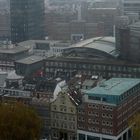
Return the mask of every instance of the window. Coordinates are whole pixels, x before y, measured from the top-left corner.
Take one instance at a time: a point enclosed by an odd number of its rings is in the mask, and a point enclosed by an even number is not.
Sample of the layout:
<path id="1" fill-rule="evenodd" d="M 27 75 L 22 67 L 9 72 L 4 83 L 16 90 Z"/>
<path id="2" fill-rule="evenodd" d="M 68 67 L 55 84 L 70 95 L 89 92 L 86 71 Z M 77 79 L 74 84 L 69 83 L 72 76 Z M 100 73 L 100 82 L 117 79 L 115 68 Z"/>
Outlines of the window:
<path id="1" fill-rule="evenodd" d="M 73 117 L 73 121 L 75 121 L 75 117 Z"/>
<path id="2" fill-rule="evenodd" d="M 92 112 L 90 111 L 88 111 L 88 115 L 91 115 Z"/>
<path id="3" fill-rule="evenodd" d="M 78 117 L 78 120 L 81 121 L 81 117 Z"/>
<path id="4" fill-rule="evenodd" d="M 56 126 L 59 127 L 59 123 L 57 123 Z"/>
<path id="5" fill-rule="evenodd" d="M 102 115 L 103 119 L 105 116 L 104 112 Z"/>
<path id="6" fill-rule="evenodd" d="M 66 123 L 64 126 L 65 130 L 67 127 Z"/>
<path id="7" fill-rule="evenodd" d="M 113 107 L 109 106 L 102 106 L 102 107 L 103 110 L 107 110 L 112 111 L 113 109 Z"/>
<path id="8" fill-rule="evenodd" d="M 53 109 L 56 110 L 57 106 L 55 105 L 53 105 Z"/>
<path id="9" fill-rule="evenodd" d="M 67 117 L 65 115 L 64 120 L 67 120 Z"/>
<path id="10" fill-rule="evenodd" d="M 88 123 L 90 124 L 91 123 L 91 119 L 88 119 Z"/>
<path id="11" fill-rule="evenodd" d="M 57 132 L 53 132 L 53 137 L 57 138 L 58 136 Z"/>
<path id="12" fill-rule="evenodd" d="M 111 114 L 107 114 L 103 113 L 102 116 L 104 118 L 112 118 L 114 116 Z"/>
<path id="13" fill-rule="evenodd" d="M 82 121 L 85 121 L 84 117 L 83 119 L 82 117 Z"/>
<path id="14" fill-rule="evenodd" d="M 73 112 L 74 112 L 74 108 L 72 107 L 70 107 L 70 111 Z"/>
<path id="15" fill-rule="evenodd" d="M 91 104 L 88 104 L 88 107 L 91 108 Z"/>

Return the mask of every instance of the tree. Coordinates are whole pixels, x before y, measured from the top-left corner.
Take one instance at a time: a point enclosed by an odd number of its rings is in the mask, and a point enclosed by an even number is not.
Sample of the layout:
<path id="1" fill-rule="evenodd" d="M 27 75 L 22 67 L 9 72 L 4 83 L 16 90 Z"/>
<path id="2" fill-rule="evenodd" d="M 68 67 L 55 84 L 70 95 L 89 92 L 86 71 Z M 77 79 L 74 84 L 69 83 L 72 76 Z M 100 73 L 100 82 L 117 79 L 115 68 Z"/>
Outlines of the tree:
<path id="1" fill-rule="evenodd" d="M 130 124 L 131 126 L 132 124 L 132 128 L 134 140 L 140 140 L 140 113 L 139 113 L 134 116 L 133 117 L 132 119 L 131 117 Z"/>
<path id="2" fill-rule="evenodd" d="M 39 117 L 37 115 L 34 110 L 25 105 L 17 103 L 15 104 L 0 104 L 0 140 L 38 140 L 40 136 L 41 125 L 41 121 Z"/>

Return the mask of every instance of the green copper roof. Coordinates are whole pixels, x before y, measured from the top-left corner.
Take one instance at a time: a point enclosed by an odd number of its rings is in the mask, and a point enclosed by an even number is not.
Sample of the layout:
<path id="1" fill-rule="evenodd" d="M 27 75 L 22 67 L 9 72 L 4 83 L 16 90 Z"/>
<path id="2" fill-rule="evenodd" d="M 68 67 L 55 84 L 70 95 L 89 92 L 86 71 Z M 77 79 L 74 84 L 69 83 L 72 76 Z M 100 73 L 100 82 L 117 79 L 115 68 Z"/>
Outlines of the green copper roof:
<path id="1" fill-rule="evenodd" d="M 128 78 L 114 78 L 110 79 L 101 83 L 96 87 L 92 89 L 88 90 L 84 90 L 84 94 L 85 92 L 88 96 L 93 97 L 97 97 L 107 102 L 112 103 L 118 104 L 118 103 L 126 98 L 126 97 L 123 96 L 125 92 L 131 89 L 140 83 L 140 79 Z"/>

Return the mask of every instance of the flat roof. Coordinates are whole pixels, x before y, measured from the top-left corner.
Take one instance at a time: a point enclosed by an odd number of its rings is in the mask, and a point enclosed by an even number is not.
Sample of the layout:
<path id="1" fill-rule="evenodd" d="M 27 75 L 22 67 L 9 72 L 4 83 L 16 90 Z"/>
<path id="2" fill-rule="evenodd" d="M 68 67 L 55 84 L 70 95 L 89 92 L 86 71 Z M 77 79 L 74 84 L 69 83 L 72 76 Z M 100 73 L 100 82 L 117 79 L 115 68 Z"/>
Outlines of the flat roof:
<path id="1" fill-rule="evenodd" d="M 86 79 L 83 83 L 82 85 L 85 86 L 93 86 L 93 84 L 97 81 L 95 80 Z"/>
<path id="2" fill-rule="evenodd" d="M 22 46 L 10 46 L 12 47 L 9 46 L 5 47 L 7 46 L 3 47 L 4 46 L 0 47 L 0 53 L 10 54 L 14 54 L 18 53 L 29 50 L 30 49 Z"/>
<path id="3" fill-rule="evenodd" d="M 92 96 L 97 95 L 104 95 L 119 96 L 121 95 L 135 86 L 140 83 L 140 79 L 128 78 L 112 78 L 110 79 L 106 81 L 105 81 L 96 87 L 92 89 L 88 90 L 84 90 L 84 93 L 86 93 L 91 96 L 94 95 Z"/>
<path id="4" fill-rule="evenodd" d="M 31 64 L 42 61 L 43 59 L 43 57 L 39 56 L 32 55 L 32 56 L 27 57 L 19 60 L 15 62 L 19 63 L 26 64 Z"/>

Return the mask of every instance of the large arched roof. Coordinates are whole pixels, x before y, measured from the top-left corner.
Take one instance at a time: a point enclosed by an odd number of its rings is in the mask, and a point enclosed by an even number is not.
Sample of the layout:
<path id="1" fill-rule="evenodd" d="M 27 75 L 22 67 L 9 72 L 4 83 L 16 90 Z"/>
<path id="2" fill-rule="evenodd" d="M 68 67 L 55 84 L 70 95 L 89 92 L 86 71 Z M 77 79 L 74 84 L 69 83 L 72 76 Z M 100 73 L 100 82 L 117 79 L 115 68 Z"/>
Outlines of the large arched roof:
<path id="1" fill-rule="evenodd" d="M 64 53 L 67 53 L 67 56 L 69 52 L 70 53 L 74 52 L 74 51 L 78 53 L 78 52 L 81 53 L 81 51 L 84 56 L 84 53 L 87 54 L 89 53 L 90 54 L 96 54 L 94 55 L 98 54 L 97 55 L 99 54 L 102 58 L 102 56 L 106 57 L 110 57 L 114 58 L 118 57 L 118 54 L 115 48 L 115 38 L 113 37 L 95 37 L 97 38 L 93 38 L 81 41 L 81 42 L 74 44 L 68 47 L 64 50 Z M 83 49 L 83 53 L 82 51 Z"/>

